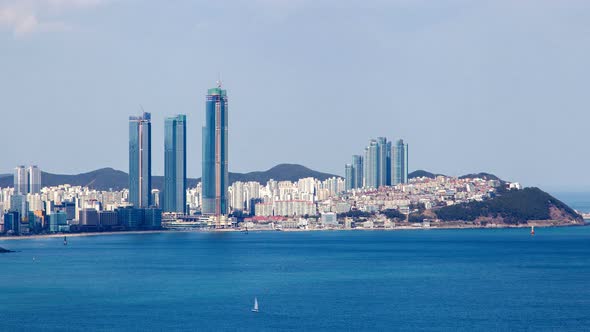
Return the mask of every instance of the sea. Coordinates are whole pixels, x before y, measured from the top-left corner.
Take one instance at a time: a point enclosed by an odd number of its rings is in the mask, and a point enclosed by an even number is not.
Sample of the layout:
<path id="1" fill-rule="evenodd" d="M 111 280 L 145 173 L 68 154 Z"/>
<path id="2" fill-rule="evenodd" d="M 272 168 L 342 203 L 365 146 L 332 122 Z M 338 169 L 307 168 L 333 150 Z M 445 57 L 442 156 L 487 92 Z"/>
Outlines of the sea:
<path id="1" fill-rule="evenodd" d="M 537 228 L 533 237 L 528 229 L 474 229 L 452 230 L 263 232 L 239 233 L 177 232 L 68 237 L 68 245 L 64 247 L 62 238 L 48 238 L 0 241 L 0 246 L 18 252 L 0 255 L 0 331 L 393 331 L 584 331 L 590 326 L 590 227 Z M 251 312 L 256 297 L 259 304 L 259 312 Z"/>

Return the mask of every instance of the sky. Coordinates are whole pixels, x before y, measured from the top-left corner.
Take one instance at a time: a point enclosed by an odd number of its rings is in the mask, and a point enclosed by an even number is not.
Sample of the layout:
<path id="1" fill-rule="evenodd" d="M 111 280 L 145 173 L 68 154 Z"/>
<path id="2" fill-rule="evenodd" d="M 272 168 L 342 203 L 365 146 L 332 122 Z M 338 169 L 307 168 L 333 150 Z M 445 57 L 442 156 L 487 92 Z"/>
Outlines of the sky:
<path id="1" fill-rule="evenodd" d="M 220 77 L 229 97 L 229 171 L 240 172 L 265 170 L 279 163 L 298 163 L 320 171 L 342 175 L 353 154 L 361 154 L 372 137 L 403 138 L 409 145 L 409 168 L 453 175 L 486 171 L 508 180 L 549 189 L 590 190 L 588 134 L 590 115 L 590 1 L 526 0 L 371 0 L 357 1 L 335 0 L 166 1 L 128 0 L 0 0 L 0 173 L 10 173 L 17 164 L 36 164 L 51 173 L 74 174 L 105 167 L 128 170 L 128 116 L 152 112 L 153 175 L 163 175 L 164 117 L 187 113 L 188 141 L 188 176 L 197 178 L 201 173 L 201 128 L 204 121 L 205 93 Z"/>

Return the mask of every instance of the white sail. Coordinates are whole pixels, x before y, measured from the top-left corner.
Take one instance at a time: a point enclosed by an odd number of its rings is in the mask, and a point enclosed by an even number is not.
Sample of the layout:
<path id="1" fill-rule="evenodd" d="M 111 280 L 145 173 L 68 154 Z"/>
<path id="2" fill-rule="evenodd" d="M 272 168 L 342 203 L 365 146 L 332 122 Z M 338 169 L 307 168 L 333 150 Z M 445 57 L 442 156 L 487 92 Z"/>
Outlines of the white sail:
<path id="1" fill-rule="evenodd" d="M 259 307 L 258 302 L 256 297 L 255 296 L 254 306 L 252 310 L 253 312 L 257 312 L 259 311 Z"/>

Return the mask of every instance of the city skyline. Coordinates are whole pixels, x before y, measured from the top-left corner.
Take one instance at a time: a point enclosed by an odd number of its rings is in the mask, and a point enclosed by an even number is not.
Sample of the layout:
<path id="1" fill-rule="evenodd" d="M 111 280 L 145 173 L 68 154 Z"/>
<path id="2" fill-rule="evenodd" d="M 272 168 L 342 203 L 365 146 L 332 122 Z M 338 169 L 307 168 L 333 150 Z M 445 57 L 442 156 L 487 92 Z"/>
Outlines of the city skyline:
<path id="1" fill-rule="evenodd" d="M 582 187 L 590 185 L 584 166 L 590 161 L 584 151 L 587 100 L 583 87 L 587 85 L 590 69 L 585 60 L 590 52 L 585 23 L 590 15 L 589 2 L 561 2 L 517 3 L 513 1 L 475 2 L 411 2 L 403 1 L 359 3 L 258 1 L 250 3 L 152 3 L 141 6 L 115 1 L 92 1 L 81 7 L 63 5 L 57 10 L 34 7 L 32 14 L 39 24 L 24 32 L 17 23 L 0 21 L 0 39 L 3 45 L 0 87 L 6 94 L 0 102 L 4 122 L 13 124 L 0 133 L 2 142 L 16 141 L 3 147 L 0 173 L 10 173 L 15 164 L 37 164 L 51 173 L 76 174 L 106 166 L 126 170 L 127 152 L 117 145 L 126 139 L 124 119 L 141 104 L 152 114 L 155 124 L 174 114 L 187 114 L 188 123 L 203 123 L 202 95 L 221 71 L 232 96 L 232 149 L 228 152 L 232 171 L 242 172 L 266 169 L 280 163 L 299 163 L 314 169 L 344 176 L 342 166 L 354 151 L 361 151 L 368 136 L 402 137 L 412 144 L 412 168 L 451 175 L 485 171 L 505 179 L 543 187 Z M 196 148 L 187 151 L 188 177 L 200 177 L 200 132 L 189 132 L 186 140 Z M 164 174 L 162 145 L 154 145 L 153 174 Z M 262 146 L 273 153 L 262 159 L 249 153 L 251 146 Z M 227 37 L 210 42 L 215 52 L 204 52 L 201 45 L 214 33 Z M 164 130 L 159 125 L 153 129 L 153 142 L 163 142 Z M 561 158 L 546 163 L 546 151 L 560 151 Z M 338 141 L 327 154 L 324 136 Z M 67 29 L 51 29 L 45 24 L 60 21 Z M 136 17 L 143 17 L 153 24 L 140 28 Z M 3 10 L 16 1 L 4 1 L 0 6 Z M 380 98 L 365 98 L 367 89 Z M 49 136 L 52 145 L 41 144 Z M 93 126 L 82 125 L 91 118 Z"/>

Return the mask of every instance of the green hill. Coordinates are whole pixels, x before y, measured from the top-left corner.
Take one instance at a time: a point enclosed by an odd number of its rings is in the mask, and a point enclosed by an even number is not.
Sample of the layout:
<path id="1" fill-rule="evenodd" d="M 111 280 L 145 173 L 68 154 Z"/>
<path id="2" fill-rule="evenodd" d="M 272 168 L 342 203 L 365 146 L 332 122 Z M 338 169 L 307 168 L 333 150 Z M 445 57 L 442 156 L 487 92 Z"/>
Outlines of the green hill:
<path id="1" fill-rule="evenodd" d="M 480 202 L 472 202 L 449 206 L 435 210 L 436 216 L 443 221 L 474 221 L 487 219 L 496 223 L 515 224 L 521 224 L 533 220 L 555 220 L 560 222 L 583 223 L 583 218 L 567 205 L 545 192 L 537 188 L 526 188 L 521 190 L 514 190 L 506 191 L 491 199 Z"/>

